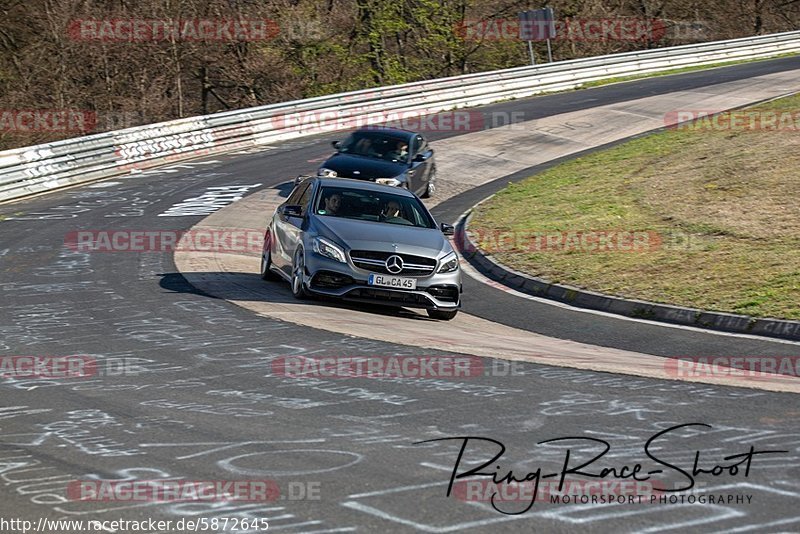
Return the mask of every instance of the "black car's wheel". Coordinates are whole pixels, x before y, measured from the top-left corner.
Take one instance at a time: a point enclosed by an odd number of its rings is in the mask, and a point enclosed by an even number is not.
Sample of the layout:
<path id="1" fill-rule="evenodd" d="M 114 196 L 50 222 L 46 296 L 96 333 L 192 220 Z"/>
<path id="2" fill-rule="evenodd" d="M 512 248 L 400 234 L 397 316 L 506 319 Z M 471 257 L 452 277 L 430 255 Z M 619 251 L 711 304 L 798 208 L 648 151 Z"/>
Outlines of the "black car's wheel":
<path id="1" fill-rule="evenodd" d="M 434 194 L 435 190 L 435 185 L 436 171 L 435 166 L 431 171 L 427 185 L 425 190 L 421 196 L 423 198 L 430 198 Z"/>
<path id="2" fill-rule="evenodd" d="M 429 316 L 434 319 L 441 320 L 452 320 L 457 314 L 459 310 L 446 311 L 448 310 L 430 310 L 430 308 L 427 312 Z"/>
<path id="3" fill-rule="evenodd" d="M 304 255 L 303 251 L 300 247 L 295 254 L 292 267 L 291 286 L 291 290 L 294 297 L 298 299 L 305 299 L 309 297 L 309 295 L 305 288 L 304 281 L 305 266 L 304 263 Z"/>
<path id="4" fill-rule="evenodd" d="M 265 238 L 262 250 L 261 260 L 260 275 L 263 280 L 273 281 L 278 279 L 278 277 L 270 268 L 272 263 L 271 260 L 271 236 L 268 232 Z"/>

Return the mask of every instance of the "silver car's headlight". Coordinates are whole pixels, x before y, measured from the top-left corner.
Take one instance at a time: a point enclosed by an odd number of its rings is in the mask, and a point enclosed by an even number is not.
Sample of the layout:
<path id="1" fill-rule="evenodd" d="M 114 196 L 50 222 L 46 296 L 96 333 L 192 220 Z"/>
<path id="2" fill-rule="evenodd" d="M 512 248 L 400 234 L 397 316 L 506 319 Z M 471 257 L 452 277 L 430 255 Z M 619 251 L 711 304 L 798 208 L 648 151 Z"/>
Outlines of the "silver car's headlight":
<path id="1" fill-rule="evenodd" d="M 340 262 L 346 263 L 346 260 L 344 252 L 340 247 L 325 239 L 317 236 L 313 241 L 313 248 L 314 252 Z"/>
<path id="2" fill-rule="evenodd" d="M 397 178 L 378 178 L 374 181 L 379 184 L 394 186 L 398 186 L 401 185 L 402 181 L 395 179 Z"/>
<path id="3" fill-rule="evenodd" d="M 323 168 L 319 168 L 317 172 L 317 176 L 328 177 L 338 177 L 337 172 L 331 169 L 326 168 L 322 167 Z"/>
<path id="4" fill-rule="evenodd" d="M 452 252 L 447 255 L 441 260 L 439 270 L 438 268 L 437 273 L 444 273 L 456 271 L 459 267 L 459 260 L 455 252 Z"/>

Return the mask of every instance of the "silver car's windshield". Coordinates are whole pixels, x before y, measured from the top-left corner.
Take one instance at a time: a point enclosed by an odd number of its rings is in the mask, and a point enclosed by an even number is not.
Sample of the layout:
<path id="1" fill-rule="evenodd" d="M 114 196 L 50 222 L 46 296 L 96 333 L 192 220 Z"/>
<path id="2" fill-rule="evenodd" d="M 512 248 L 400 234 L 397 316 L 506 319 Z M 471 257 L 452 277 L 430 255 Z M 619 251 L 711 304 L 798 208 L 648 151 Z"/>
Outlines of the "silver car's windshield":
<path id="1" fill-rule="evenodd" d="M 323 187 L 317 197 L 314 209 L 315 214 L 328 217 L 338 217 L 398 225 L 428 228 L 435 228 L 435 224 L 426 209 L 417 198 L 398 195 L 394 194 L 390 191 L 384 192 L 338 187 Z"/>

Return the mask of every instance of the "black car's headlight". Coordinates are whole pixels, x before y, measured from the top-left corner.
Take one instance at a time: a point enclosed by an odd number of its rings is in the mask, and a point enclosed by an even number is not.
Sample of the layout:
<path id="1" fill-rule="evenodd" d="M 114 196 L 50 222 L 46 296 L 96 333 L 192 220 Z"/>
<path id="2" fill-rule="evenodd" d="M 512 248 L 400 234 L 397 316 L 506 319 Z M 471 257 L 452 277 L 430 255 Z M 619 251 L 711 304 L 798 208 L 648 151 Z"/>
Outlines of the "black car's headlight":
<path id="1" fill-rule="evenodd" d="M 313 239 L 312 245 L 314 252 L 340 262 L 346 263 L 346 260 L 344 252 L 341 248 L 330 241 L 321 237 L 317 237 Z"/>
<path id="2" fill-rule="evenodd" d="M 396 178 L 378 178 L 374 181 L 379 184 L 394 186 L 399 186 L 403 183 L 402 182 Z"/>
<path id="3" fill-rule="evenodd" d="M 317 176 L 326 177 L 337 177 L 338 175 L 336 171 L 334 170 L 323 167 L 320 167 L 317 172 Z"/>
<path id="4" fill-rule="evenodd" d="M 459 260 L 455 252 L 451 252 L 443 258 L 440 262 L 440 266 L 436 273 L 446 273 L 456 271 L 459 267 Z"/>

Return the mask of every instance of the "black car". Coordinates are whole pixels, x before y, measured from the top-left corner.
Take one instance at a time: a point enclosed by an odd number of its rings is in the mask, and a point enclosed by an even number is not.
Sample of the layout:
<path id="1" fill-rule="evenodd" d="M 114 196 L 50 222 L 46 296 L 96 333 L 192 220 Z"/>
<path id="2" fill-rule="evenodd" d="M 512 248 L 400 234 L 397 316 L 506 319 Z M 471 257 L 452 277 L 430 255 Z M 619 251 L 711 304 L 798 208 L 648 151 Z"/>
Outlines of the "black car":
<path id="1" fill-rule="evenodd" d="M 434 193 L 436 169 L 433 150 L 421 134 L 406 130 L 386 127 L 367 126 L 353 132 L 344 141 L 334 141 L 333 145 L 338 151 L 326 160 L 318 170 L 317 175 L 324 177 L 337 177 L 367 180 L 382 184 L 403 187 L 425 198 L 430 196 Z"/>

